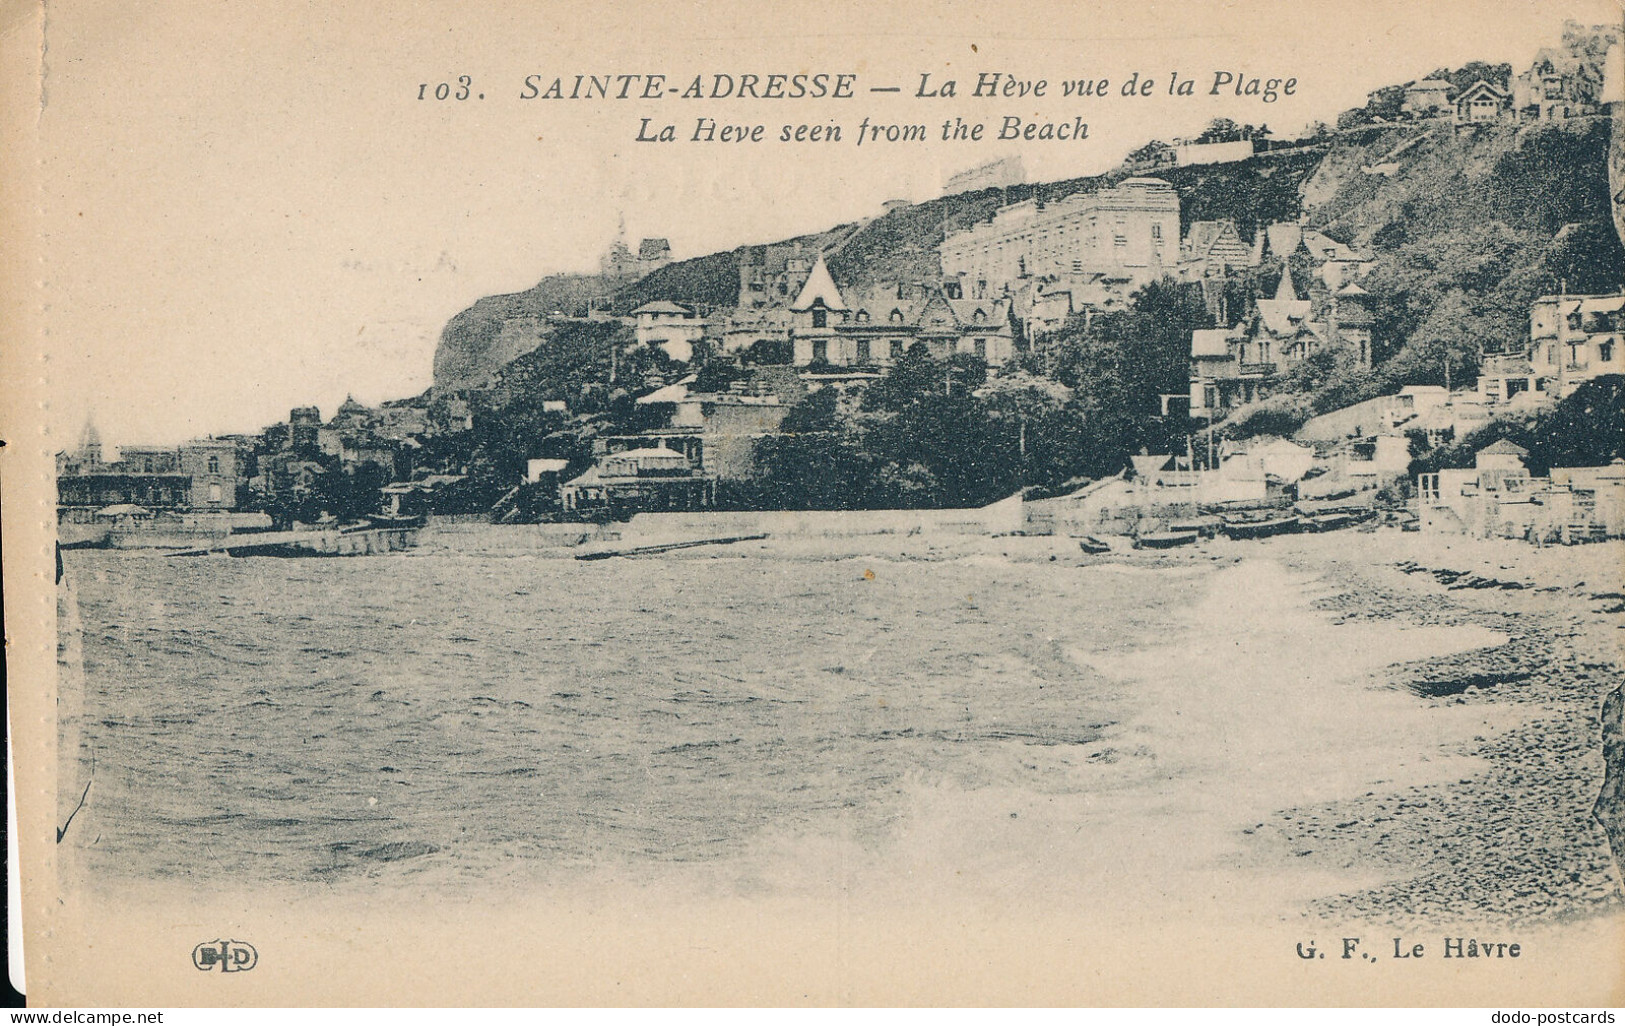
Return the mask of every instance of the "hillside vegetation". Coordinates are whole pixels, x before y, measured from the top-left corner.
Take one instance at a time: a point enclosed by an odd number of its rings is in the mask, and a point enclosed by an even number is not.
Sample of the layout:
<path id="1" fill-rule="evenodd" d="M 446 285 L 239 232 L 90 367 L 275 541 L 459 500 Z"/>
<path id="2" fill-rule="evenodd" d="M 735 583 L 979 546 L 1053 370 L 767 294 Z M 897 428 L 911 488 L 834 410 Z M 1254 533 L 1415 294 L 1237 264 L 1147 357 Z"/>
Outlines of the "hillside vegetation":
<path id="1" fill-rule="evenodd" d="M 1306 417 L 1412 384 L 1469 383 L 1481 353 L 1520 349 L 1527 336 L 1529 302 L 1542 293 L 1606 291 L 1625 283 L 1625 255 L 1612 225 L 1606 161 L 1611 125 L 1601 117 L 1525 126 L 1497 123 L 1461 129 L 1445 120 L 1354 127 L 1312 147 L 1278 150 L 1236 163 L 1160 170 L 1180 194 L 1183 220 L 1231 219 L 1248 238 L 1260 224 L 1298 218 L 1373 256 L 1375 266 L 1360 282 L 1372 296 L 1375 365 L 1357 367 L 1346 350 L 1329 346 L 1293 369 L 1273 398 L 1226 426 L 1227 433 L 1289 432 Z M 981 502 L 1022 486 L 1053 487 L 1119 470 L 1134 452 L 1180 450 L 1191 424 L 1162 412 L 1160 397 L 1185 391 L 1190 330 L 1213 325 L 1193 286 L 1166 280 L 1140 291 L 1126 310 L 1069 324 L 1038 352 L 1023 352 L 987 392 L 976 367 L 942 366 L 914 353 L 858 403 L 816 397 L 788 421 L 795 435 L 764 444 L 765 477 L 725 498 L 740 505 L 955 505 Z M 720 381 L 742 373 L 736 362 L 702 350 L 692 367 L 643 356 L 606 378 L 627 329 L 563 323 L 539 331 L 513 321 L 590 295 L 601 280 L 553 278 L 526 293 L 483 300 L 448 324 L 436 367 L 479 368 L 502 382 L 475 391 L 485 448 L 506 471 L 540 433 L 553 432 L 559 453 L 578 461 L 592 432 L 638 430 L 631 396 L 693 371 Z M 936 277 L 942 235 L 990 216 L 1001 203 L 1038 196 L 1046 201 L 1115 183 L 1133 172 L 1125 168 L 1109 175 L 944 196 L 800 241 L 829 248 L 831 272 L 842 286 Z M 612 294 L 617 312 L 654 299 L 727 306 L 736 293 L 742 248 L 674 263 Z M 572 427 L 539 417 L 532 406 L 546 398 L 567 398 L 578 420 Z M 1271 264 L 1235 287 L 1272 291 L 1281 269 Z M 1312 279 L 1307 255 L 1298 253 L 1291 268 L 1298 282 Z"/>
<path id="2" fill-rule="evenodd" d="M 1606 160 L 1611 133 L 1608 118 L 1581 118 L 1524 127 L 1495 123 L 1460 131 L 1447 122 L 1373 132 L 1364 144 L 1335 146 L 1304 189 L 1308 218 L 1333 237 L 1373 252 L 1377 267 L 1359 283 L 1374 296 L 1374 370 L 1364 371 L 1311 362 L 1293 383 L 1316 413 L 1409 384 L 1445 384 L 1447 362 L 1451 382 L 1458 387 L 1476 377 L 1480 353 L 1514 351 L 1526 345 L 1530 302 L 1542 293 L 1608 291 L 1625 283 L 1625 255 L 1613 226 Z M 1388 174 L 1366 173 L 1385 164 L 1398 165 Z"/>
<path id="3" fill-rule="evenodd" d="M 435 360 L 435 384 L 442 389 L 475 385 L 521 354 L 501 345 L 504 321 L 556 314 L 583 316 L 590 298 L 604 296 L 615 313 L 624 314 L 649 301 L 665 300 L 710 308 L 731 305 L 738 295 L 740 261 L 748 246 L 674 262 L 618 289 L 608 280 L 594 275 L 552 275 L 525 292 L 483 298 L 451 319 L 442 333 Z M 1103 175 L 954 194 L 892 211 L 859 226 L 837 226 L 824 233 L 781 240 L 775 243 L 821 246 L 845 239 L 828 261 L 832 275 L 844 288 L 896 281 L 931 281 L 942 274 L 938 250 L 945 235 L 990 218 L 1000 205 L 1038 197 L 1047 202 L 1117 184 L 1131 172 L 1119 170 Z M 1280 151 L 1231 164 L 1162 169 L 1156 173 L 1180 191 L 1183 221 L 1232 218 L 1246 234 L 1259 224 L 1299 216 L 1299 187 L 1319 164 L 1322 150 L 1312 147 L 1301 151 Z M 541 336 L 531 335 L 530 347 L 540 344 Z"/>

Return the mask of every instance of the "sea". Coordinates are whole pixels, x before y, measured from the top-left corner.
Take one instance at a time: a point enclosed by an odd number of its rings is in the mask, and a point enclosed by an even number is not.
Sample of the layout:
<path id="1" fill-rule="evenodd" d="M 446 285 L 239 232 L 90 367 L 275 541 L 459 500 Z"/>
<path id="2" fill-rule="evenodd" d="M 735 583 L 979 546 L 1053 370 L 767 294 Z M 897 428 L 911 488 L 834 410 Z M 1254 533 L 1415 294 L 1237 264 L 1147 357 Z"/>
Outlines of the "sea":
<path id="1" fill-rule="evenodd" d="M 437 887 L 515 874 L 558 882 L 590 869 L 729 860 L 769 837 L 813 840 L 837 834 L 881 854 L 907 828 L 921 791 L 1077 794 L 1094 786 L 1102 739 L 1128 700 L 1072 653 L 1134 649 L 1168 632 L 1194 589 L 1190 573 L 1010 557 L 985 538 L 976 547 L 842 556 L 756 544 L 587 563 L 552 553 L 494 554 L 427 550 L 347 559 L 173 558 L 138 552 L 69 551 L 60 590 L 60 811 L 82 872 L 96 880 L 258 881 L 315 884 L 415 878 Z"/>

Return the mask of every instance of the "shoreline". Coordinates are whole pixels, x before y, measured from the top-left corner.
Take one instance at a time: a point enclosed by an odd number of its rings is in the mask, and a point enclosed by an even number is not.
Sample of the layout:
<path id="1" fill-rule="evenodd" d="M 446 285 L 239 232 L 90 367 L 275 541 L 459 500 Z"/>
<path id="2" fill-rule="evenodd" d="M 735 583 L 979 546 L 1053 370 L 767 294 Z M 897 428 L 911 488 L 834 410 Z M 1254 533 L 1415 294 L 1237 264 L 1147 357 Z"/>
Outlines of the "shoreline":
<path id="1" fill-rule="evenodd" d="M 1483 720 L 1485 727 L 1444 749 L 1450 754 L 1481 761 L 1484 770 L 1454 780 L 1293 809 L 1276 830 L 1285 847 L 1311 846 L 1335 864 L 1378 861 L 1400 870 L 1397 879 L 1374 888 L 1321 898 L 1307 913 L 1403 923 L 1492 918 L 1511 923 L 1554 922 L 1617 914 L 1625 908 L 1619 868 L 1591 811 L 1603 779 L 1599 710 L 1606 695 L 1622 681 L 1620 575 L 1625 548 L 1618 543 L 1537 549 L 1522 544 L 1396 534 L 1374 537 L 1360 559 L 1333 554 L 1322 571 L 1341 586 L 1320 605 L 1329 613 L 1360 622 L 1408 621 L 1482 626 L 1508 635 L 1502 646 L 1394 666 L 1387 687 L 1413 696 L 1433 711 Z"/>
<path id="2" fill-rule="evenodd" d="M 851 561 L 883 572 L 886 562 L 1071 565 L 1083 574 L 1148 574 L 1177 585 L 1176 628 L 1165 636 L 1101 652 L 1066 651 L 1077 665 L 1102 674 L 1128 712 L 1070 768 L 1070 793 L 912 784 L 910 813 L 899 835 L 877 848 L 848 838 L 765 834 L 747 855 L 702 865 L 630 864 L 585 872 L 578 891 L 614 900 L 618 888 L 662 899 L 736 897 L 742 891 L 823 901 L 833 880 L 846 896 L 913 907 L 964 898 L 995 917 L 1097 892 L 1088 913 L 1116 920 L 1146 913 L 1224 917 L 1226 908 L 1169 891 L 1204 885 L 1235 896 L 1263 921 L 1553 921 L 1614 915 L 1621 910 L 1619 877 L 1589 811 L 1602 777 L 1595 711 L 1620 672 L 1616 586 L 1596 571 L 1622 555 L 1618 544 L 1546 550 L 1400 534 L 1345 532 L 1244 542 L 1218 541 L 1190 550 L 1085 557 L 1068 537 L 866 536 L 832 554 L 829 538 L 781 539 L 663 555 L 677 571 L 688 560 Z M 530 887 L 556 901 L 570 873 L 529 880 L 499 871 L 489 880 L 452 886 L 467 899 Z M 340 888 L 360 897 L 382 884 L 437 894 L 439 883 L 406 875 Z M 1222 679 L 1239 640 L 1246 643 L 1241 673 Z M 1516 589 L 1465 586 L 1472 576 L 1522 584 Z M 75 831 L 95 820 L 94 793 Z M 1431 571 L 1460 572 L 1453 590 Z M 984 841 L 996 829 L 1003 845 L 993 852 Z M 1249 724 L 1249 709 L 1273 718 Z M 1471 678 L 1459 691 L 1437 686 Z M 800 856 L 812 863 L 784 872 Z"/>

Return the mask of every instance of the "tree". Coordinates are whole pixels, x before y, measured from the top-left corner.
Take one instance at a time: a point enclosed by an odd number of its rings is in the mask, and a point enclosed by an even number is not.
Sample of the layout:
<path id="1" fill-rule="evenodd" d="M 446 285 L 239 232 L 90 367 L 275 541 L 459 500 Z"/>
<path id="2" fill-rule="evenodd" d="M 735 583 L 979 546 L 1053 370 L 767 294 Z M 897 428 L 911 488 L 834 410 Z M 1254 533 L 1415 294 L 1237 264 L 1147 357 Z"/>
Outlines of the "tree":
<path id="1" fill-rule="evenodd" d="M 1213 143 L 1233 141 L 1242 138 L 1241 126 L 1230 118 L 1220 117 L 1211 120 L 1201 134 L 1197 136 L 1195 143 Z"/>
<path id="2" fill-rule="evenodd" d="M 750 345 L 743 354 L 743 363 L 755 365 L 787 365 L 793 362 L 793 347 L 788 339 L 768 338 L 758 340 Z"/>
<path id="3" fill-rule="evenodd" d="M 990 422 L 1005 439 L 1014 436 L 1021 484 L 1054 485 L 1072 476 L 1072 456 L 1078 425 L 1071 423 L 1066 411 L 1074 395 L 1073 391 L 1060 383 L 1022 370 L 1002 375 L 978 391 Z"/>
<path id="4" fill-rule="evenodd" d="M 1394 121 L 1402 114 L 1406 87 L 1402 85 L 1388 85 L 1380 88 L 1369 94 L 1365 109 L 1370 119 L 1375 120 Z"/>
<path id="5" fill-rule="evenodd" d="M 1453 72 L 1446 69 L 1435 71 L 1430 77 L 1449 81 L 1453 87 L 1454 95 L 1458 95 L 1481 80 L 1504 90 L 1509 89 L 1512 69 L 1510 64 L 1504 62 L 1493 64 L 1481 61 L 1472 61 Z"/>
<path id="6" fill-rule="evenodd" d="M 1162 395 L 1186 395 L 1189 387 L 1189 359 L 1191 331 L 1214 326 L 1198 288 L 1165 280 L 1146 285 L 1133 296 L 1128 309 L 1100 315 L 1086 324 L 1080 317 L 1068 323 L 1033 367 L 1075 391 L 1068 407 L 1071 415 L 1084 420 L 1077 439 L 1085 449 L 1073 471 L 1098 476 L 1121 469 L 1129 456 L 1143 448 L 1164 452 L 1182 439 L 1189 426 L 1182 417 L 1163 418 Z"/>
<path id="7" fill-rule="evenodd" d="M 696 378 L 691 389 L 696 392 L 725 392 L 731 383 L 746 379 L 750 376 L 737 358 L 724 354 L 713 354 L 708 352 L 703 356 L 697 346 L 689 365 L 694 371 Z"/>
<path id="8" fill-rule="evenodd" d="M 1129 153 L 1126 159 L 1126 163 L 1133 164 L 1147 164 L 1158 165 L 1171 162 L 1174 156 L 1174 148 L 1167 143 L 1160 140 L 1153 140 Z"/>

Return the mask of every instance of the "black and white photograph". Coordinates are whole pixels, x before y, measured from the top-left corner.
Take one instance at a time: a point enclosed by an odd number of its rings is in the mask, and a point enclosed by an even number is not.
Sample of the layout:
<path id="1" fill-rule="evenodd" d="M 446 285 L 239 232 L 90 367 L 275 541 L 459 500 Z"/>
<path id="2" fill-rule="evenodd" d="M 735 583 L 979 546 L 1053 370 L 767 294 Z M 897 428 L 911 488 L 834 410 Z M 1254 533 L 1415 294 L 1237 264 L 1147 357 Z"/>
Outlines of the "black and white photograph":
<path id="1" fill-rule="evenodd" d="M 58 1 L 7 6 L 6 46 L 31 58 L 26 84 L 7 92 L 7 291 L 3 471 L 6 618 L 28 1000 L 50 1006 L 1557 1006 L 1588 1014 L 1625 1000 L 1625 19 L 1615 2 L 984 4 L 310 4 Z"/>

